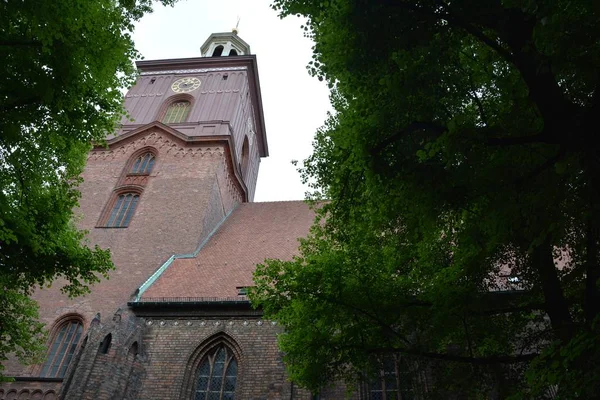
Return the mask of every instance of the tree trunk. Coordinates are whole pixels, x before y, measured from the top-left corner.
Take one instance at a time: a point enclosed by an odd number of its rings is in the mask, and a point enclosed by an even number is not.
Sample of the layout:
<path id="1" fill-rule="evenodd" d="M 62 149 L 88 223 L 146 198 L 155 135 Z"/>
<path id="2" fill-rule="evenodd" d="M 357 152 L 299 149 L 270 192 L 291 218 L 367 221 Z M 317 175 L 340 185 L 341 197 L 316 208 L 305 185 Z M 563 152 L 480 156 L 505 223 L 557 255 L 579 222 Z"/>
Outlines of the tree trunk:
<path id="1" fill-rule="evenodd" d="M 531 256 L 533 268 L 537 271 L 545 300 L 545 309 L 550 319 L 552 327 L 555 332 L 556 337 L 560 339 L 563 343 L 567 343 L 572 338 L 573 332 L 573 325 L 567 302 L 564 295 L 554 262 L 552 248 L 548 237 L 543 243 L 535 248 Z"/>

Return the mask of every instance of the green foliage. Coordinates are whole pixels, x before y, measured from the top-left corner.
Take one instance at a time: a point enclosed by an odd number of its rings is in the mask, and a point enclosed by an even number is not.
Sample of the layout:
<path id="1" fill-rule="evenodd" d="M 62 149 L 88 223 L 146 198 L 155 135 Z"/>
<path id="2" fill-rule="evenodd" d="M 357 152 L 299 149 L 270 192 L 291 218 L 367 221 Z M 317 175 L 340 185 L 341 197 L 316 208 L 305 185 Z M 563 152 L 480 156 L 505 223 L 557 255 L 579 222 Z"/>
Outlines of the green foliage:
<path id="1" fill-rule="evenodd" d="M 35 363 L 43 361 L 45 347 L 46 335 L 43 324 L 38 321 L 38 305 L 20 290 L 14 290 L 7 287 L 12 283 L 2 281 L 2 285 L 3 289 L 0 293 L 0 319 L 1 323 L 0 342 L 0 362 L 7 360 L 7 354 L 13 353 L 21 363 Z M 10 379 L 8 379 L 0 374 L 0 382 Z M 6 279 L 2 275 L 1 279 Z"/>
<path id="2" fill-rule="evenodd" d="M 316 42 L 309 72 L 330 84 L 335 112 L 317 133 L 313 155 L 304 163 L 303 178 L 313 186 L 312 200 L 328 199 L 319 209 L 321 220 L 302 244 L 300 256 L 291 262 L 269 261 L 257 269 L 252 300 L 287 329 L 279 341 L 293 380 L 314 390 L 340 378 L 354 383 L 386 353 L 394 352 L 414 359 L 423 373 L 435 376 L 435 388 L 426 395 L 444 398 L 450 390 L 469 398 L 485 398 L 495 391 L 501 397 L 543 398 L 554 393 L 555 399 L 590 398 L 565 381 L 586 383 L 589 393 L 599 393 L 600 371 L 588 357 L 598 354 L 598 325 L 593 323 L 599 314 L 600 165 L 596 118 L 600 111 L 600 20 L 597 7 L 586 1 L 441 1 L 275 0 L 274 7 L 284 16 L 296 13 L 307 17 L 306 32 Z"/>
<path id="3" fill-rule="evenodd" d="M 73 221 L 73 210 L 77 205 L 79 176 L 92 143 L 102 143 L 124 112 L 122 105 L 122 90 L 130 86 L 136 75 L 131 59 L 138 57 L 131 36 L 134 21 L 151 10 L 151 0 L 37 1 L 20 1 L 0 2 L 0 286 L 3 290 L 0 314 L 0 360 L 12 351 L 20 358 L 35 361 L 40 349 L 41 327 L 36 321 L 38 307 L 27 297 L 36 286 L 44 287 L 60 276 L 67 282 L 62 290 L 72 297 L 89 292 L 88 285 L 98 281 L 113 267 L 108 250 L 88 247 L 84 239 L 85 233 L 77 229 Z M 175 0 L 163 0 L 162 4 L 172 4 Z"/>

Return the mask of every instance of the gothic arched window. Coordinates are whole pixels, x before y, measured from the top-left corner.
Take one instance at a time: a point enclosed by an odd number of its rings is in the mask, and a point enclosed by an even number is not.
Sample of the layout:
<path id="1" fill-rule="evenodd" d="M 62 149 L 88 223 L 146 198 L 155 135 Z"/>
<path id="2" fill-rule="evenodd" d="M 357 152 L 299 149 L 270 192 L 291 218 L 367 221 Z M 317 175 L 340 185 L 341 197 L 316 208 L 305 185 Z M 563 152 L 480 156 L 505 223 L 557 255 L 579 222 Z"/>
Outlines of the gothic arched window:
<path id="1" fill-rule="evenodd" d="M 395 355 L 390 355 L 383 358 L 380 369 L 375 377 L 371 381 L 368 388 L 368 400 L 413 400 L 415 397 L 411 385 L 411 381 L 409 375 L 400 362 L 399 356 Z"/>
<path id="2" fill-rule="evenodd" d="M 234 396 L 237 377 L 237 362 L 232 352 L 226 347 L 222 345 L 210 351 L 200 364 L 197 374 L 194 396 L 194 400 L 234 400 Z"/>
<path id="3" fill-rule="evenodd" d="M 238 55 L 237 50 L 232 48 L 229 53 L 229 56 L 236 56 Z"/>
<path id="4" fill-rule="evenodd" d="M 42 368 L 40 376 L 47 378 L 63 378 L 70 363 L 73 357 L 83 331 L 83 326 L 80 321 L 71 319 L 61 324 L 53 338 L 48 354 L 47 359 Z"/>
<path id="5" fill-rule="evenodd" d="M 139 193 L 124 193 L 119 195 L 114 204 L 106 225 L 106 227 L 127 227 L 133 215 L 139 199 Z"/>
<path id="6" fill-rule="evenodd" d="M 190 109 L 190 102 L 186 100 L 176 101 L 169 105 L 162 120 L 163 123 L 167 124 L 172 123 L 176 123 L 185 122 Z"/>
<path id="7" fill-rule="evenodd" d="M 141 155 L 136 159 L 129 172 L 130 174 L 149 175 L 155 163 L 155 157 L 153 153 L 149 152 Z"/>

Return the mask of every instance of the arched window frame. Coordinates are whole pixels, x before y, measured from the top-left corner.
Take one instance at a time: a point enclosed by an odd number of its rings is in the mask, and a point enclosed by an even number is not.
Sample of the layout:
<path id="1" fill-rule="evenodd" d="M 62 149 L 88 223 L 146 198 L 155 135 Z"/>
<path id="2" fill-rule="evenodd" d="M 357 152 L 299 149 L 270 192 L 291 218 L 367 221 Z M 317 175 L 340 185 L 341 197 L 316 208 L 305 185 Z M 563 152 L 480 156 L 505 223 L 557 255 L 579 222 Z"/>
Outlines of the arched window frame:
<path id="1" fill-rule="evenodd" d="M 40 377 L 49 378 L 63 378 L 81 345 L 84 331 L 84 319 L 78 314 L 67 314 L 57 320 L 51 330 L 50 339 L 48 343 L 47 359 L 44 363 L 40 365 L 38 373 Z"/>
<path id="2" fill-rule="evenodd" d="M 117 185 L 120 186 L 128 185 L 130 183 L 128 177 L 150 176 L 157 167 L 159 160 L 159 153 L 157 149 L 151 146 L 146 146 L 135 151 L 129 158 L 122 171 L 120 179 Z M 149 153 L 154 157 L 154 162 L 151 169 L 145 173 L 136 173 L 132 171 L 136 163 L 139 158 L 144 156 Z M 137 186 L 143 186 L 142 184 Z"/>
<path id="3" fill-rule="evenodd" d="M 125 185 L 114 190 L 112 195 L 103 212 L 97 226 L 107 228 L 127 228 L 130 224 L 134 216 L 139 205 L 139 200 L 144 189 L 140 186 L 134 185 Z M 119 218 L 120 222 L 116 225 L 113 216 L 114 213 L 122 209 L 122 203 L 120 206 L 119 205 L 120 197 L 130 194 L 137 197 L 137 199 L 133 205 L 129 203 L 126 213 Z M 118 218 L 118 214 L 114 214 L 114 218 Z M 119 206 L 119 209 L 115 209 L 116 206 Z M 133 197 L 132 202 L 135 200 Z"/>
<path id="4" fill-rule="evenodd" d="M 140 199 L 143 192 L 144 188 L 153 172 L 157 167 L 159 160 L 158 152 L 156 148 L 150 146 L 146 146 L 135 151 L 129 158 L 123 169 L 119 180 L 112 194 L 104 208 L 96 225 L 97 228 L 126 228 L 131 222 L 139 204 Z M 131 193 L 138 196 L 138 200 L 132 213 L 126 224 L 116 226 L 112 225 L 111 216 L 115 206 L 118 201 L 120 196 L 127 193 Z M 151 154 L 154 158 L 154 162 L 151 168 L 143 173 L 136 173 L 132 172 L 137 160 L 147 154 Z"/>
<path id="5" fill-rule="evenodd" d="M 193 110 L 195 98 L 188 93 L 180 93 L 170 97 L 165 100 L 158 113 L 156 119 L 161 122 L 167 124 L 172 124 L 163 122 L 164 118 L 165 118 L 168 111 L 169 107 L 175 103 L 180 102 L 187 101 L 189 104 L 188 111 L 183 121 L 177 122 L 172 122 L 173 124 L 180 123 L 185 123 Z"/>
<path id="6" fill-rule="evenodd" d="M 156 154 L 151 151 L 140 152 L 136 158 L 132 157 L 132 163 L 128 163 L 128 170 L 127 175 L 150 175 L 153 169 L 156 162 Z"/>
<path id="7" fill-rule="evenodd" d="M 235 391 L 237 384 L 237 367 L 238 363 L 234 353 L 225 345 L 221 344 L 212 348 L 206 355 L 199 365 L 196 375 L 194 391 L 194 397 L 196 400 L 201 399 L 213 398 L 215 394 L 219 396 L 219 400 L 233 400 L 235 395 Z"/>
<path id="8" fill-rule="evenodd" d="M 237 371 L 235 391 L 238 399 L 243 383 L 244 372 L 243 359 L 243 355 L 240 348 L 232 337 L 223 332 L 220 332 L 203 341 L 190 355 L 188 365 L 186 366 L 182 388 L 182 392 L 178 398 L 195 400 L 196 389 L 199 377 L 198 373 L 201 366 L 208 356 L 215 354 L 218 348 L 225 347 L 235 359 L 237 364 Z"/>

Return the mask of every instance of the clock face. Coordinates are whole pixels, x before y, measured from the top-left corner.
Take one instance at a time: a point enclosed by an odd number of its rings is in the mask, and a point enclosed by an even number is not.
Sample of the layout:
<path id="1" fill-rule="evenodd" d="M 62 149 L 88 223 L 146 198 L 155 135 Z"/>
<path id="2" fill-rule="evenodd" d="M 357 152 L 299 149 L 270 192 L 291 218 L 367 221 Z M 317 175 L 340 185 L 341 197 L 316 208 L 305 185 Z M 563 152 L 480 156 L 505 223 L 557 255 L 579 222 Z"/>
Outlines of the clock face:
<path id="1" fill-rule="evenodd" d="M 201 82 L 198 78 L 192 77 L 186 77 L 188 78 L 183 78 L 176 81 L 172 84 L 171 88 L 174 92 L 179 93 L 185 93 L 190 92 L 199 88 Z"/>

